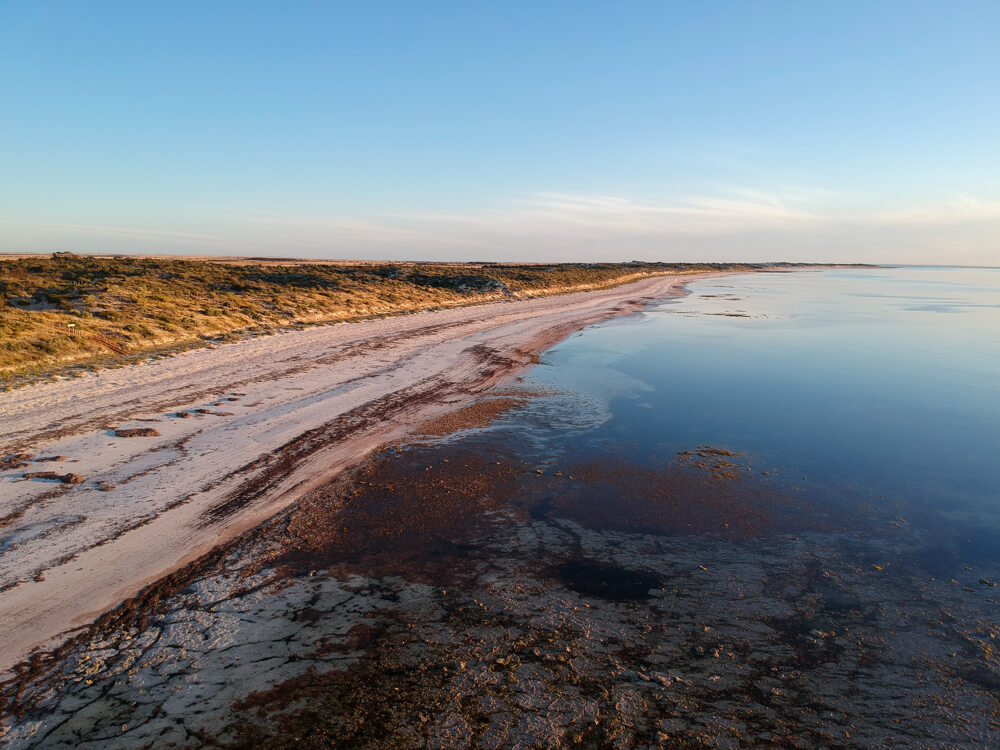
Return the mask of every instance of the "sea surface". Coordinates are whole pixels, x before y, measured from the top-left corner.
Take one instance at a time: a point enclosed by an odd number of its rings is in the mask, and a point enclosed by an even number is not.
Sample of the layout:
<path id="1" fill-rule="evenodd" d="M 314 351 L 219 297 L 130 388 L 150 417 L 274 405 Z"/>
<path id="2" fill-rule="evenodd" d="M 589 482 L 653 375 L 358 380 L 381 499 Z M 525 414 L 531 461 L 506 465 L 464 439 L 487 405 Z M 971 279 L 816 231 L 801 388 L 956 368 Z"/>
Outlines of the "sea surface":
<path id="1" fill-rule="evenodd" d="M 559 456 L 559 461 L 577 464 L 613 460 L 654 467 L 695 446 L 712 445 L 747 455 L 756 466 L 770 466 L 800 491 L 832 504 L 872 503 L 921 527 L 922 550 L 931 566 L 1000 560 L 1000 268 L 902 267 L 740 275 L 694 281 L 689 296 L 657 303 L 642 313 L 586 329 L 547 352 L 524 384 L 561 395 L 536 400 L 496 426 L 530 438 L 535 456 Z"/>
<path id="2" fill-rule="evenodd" d="M 35 661 L 1 689 L 0 739 L 12 748 L 141 747 L 452 748 L 983 748 L 1000 746 L 1000 277 L 998 269 L 882 268 L 740 274 L 694 280 L 688 296 L 653 303 L 643 312 L 587 328 L 546 352 L 535 366 L 466 410 L 448 435 L 431 427 L 407 444 L 389 447 L 240 539 L 156 584 L 103 618 L 58 653 Z"/>

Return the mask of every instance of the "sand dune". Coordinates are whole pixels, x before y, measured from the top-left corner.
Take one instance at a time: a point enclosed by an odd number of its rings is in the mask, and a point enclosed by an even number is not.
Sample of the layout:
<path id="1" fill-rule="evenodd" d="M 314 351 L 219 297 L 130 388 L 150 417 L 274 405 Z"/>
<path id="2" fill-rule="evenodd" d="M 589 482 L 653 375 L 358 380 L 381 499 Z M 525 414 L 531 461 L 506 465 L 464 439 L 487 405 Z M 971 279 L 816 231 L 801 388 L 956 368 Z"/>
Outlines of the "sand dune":
<path id="1" fill-rule="evenodd" d="M 403 437 L 416 423 L 469 401 L 492 384 L 531 363 L 533 356 L 571 332 L 599 320 L 633 311 L 649 300 L 678 295 L 691 276 L 663 276 L 607 290 L 435 312 L 286 333 L 0 394 L 0 451 L 66 459 L 0 470 L 0 667 L 1 672 L 25 657 L 32 647 L 51 644 L 161 576 L 258 523 L 383 443 Z M 25 472 L 55 470 L 85 478 L 77 485 L 44 478 L 23 479 Z M 115 431 L 139 430 L 138 436 L 121 437 Z"/>

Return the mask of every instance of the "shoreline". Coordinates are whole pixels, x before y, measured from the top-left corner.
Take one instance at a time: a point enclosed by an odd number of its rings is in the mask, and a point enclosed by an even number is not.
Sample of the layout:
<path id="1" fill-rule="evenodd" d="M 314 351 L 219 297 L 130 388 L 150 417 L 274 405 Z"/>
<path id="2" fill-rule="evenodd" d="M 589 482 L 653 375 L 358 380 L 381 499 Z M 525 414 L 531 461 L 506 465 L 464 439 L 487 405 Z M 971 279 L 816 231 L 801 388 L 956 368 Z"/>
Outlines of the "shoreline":
<path id="1" fill-rule="evenodd" d="M 644 278 L 705 272 L 769 270 L 813 267 L 808 265 L 711 263 L 545 264 L 394 263 L 300 262 L 277 264 L 261 258 L 228 259 L 89 256 L 58 253 L 46 257 L 0 257 L 0 268 L 13 279 L 4 290 L 0 316 L 11 337 L 0 357 L 0 392 L 65 377 L 77 377 L 100 369 L 125 367 L 148 360 L 250 338 L 317 326 L 364 321 L 400 315 L 610 288 Z"/>
<path id="2" fill-rule="evenodd" d="M 49 648 L 145 587 L 259 524 L 385 444 L 403 438 L 415 424 L 465 406 L 489 388 L 533 363 L 541 352 L 586 325 L 635 312 L 653 300 L 684 295 L 686 283 L 724 272 L 652 277 L 614 288 L 493 306 L 476 306 L 303 331 L 241 342 L 75 380 L 50 383 L 1 395 L 0 402 L 11 416 L 5 423 L 4 452 L 34 450 L 41 454 L 65 455 L 68 461 L 38 466 L 70 471 L 85 477 L 78 486 L 21 480 L 22 468 L 0 473 L 0 522 L 9 544 L 0 568 L 0 618 L 8 624 L 0 638 L 0 674 L 6 675 L 34 649 Z M 113 429 L 155 429 L 156 437 L 121 438 Z"/>
<path id="3" fill-rule="evenodd" d="M 710 316 L 729 309 L 781 329 L 787 313 L 823 291 L 807 279 L 774 280 L 795 298 L 763 308 L 748 298 L 770 286 L 748 275 L 689 286 L 687 299 L 588 330 L 543 357 L 546 367 L 470 396 L 472 402 L 414 426 L 264 521 L 124 600 L 50 652 L 37 652 L 0 685 L 0 741 L 14 748 L 108 746 L 377 748 L 385 745 L 448 747 L 709 744 L 907 745 L 916 738 L 936 745 L 982 747 L 1000 727 L 996 700 L 996 558 L 976 558 L 976 547 L 939 537 L 941 519 L 895 497 L 862 470 L 846 485 L 788 448 L 775 455 L 723 425 L 703 431 L 704 398 L 719 391 L 710 379 L 702 391 L 662 380 L 701 343 L 703 327 L 725 328 L 731 345 L 748 327 Z M 261 467 L 261 486 L 282 481 L 283 462 L 309 461 L 333 434 L 314 429 L 285 444 L 285 456 Z M 505 363 L 498 343 L 486 332 L 465 339 L 465 354 L 498 378 L 532 353 L 522 348 Z M 649 380 L 643 367 L 592 356 L 627 340 L 665 345 Z M 644 408 L 669 409 L 680 392 L 692 408 L 662 416 L 663 444 L 641 439 Z M 200 520 L 259 501 L 252 482 L 245 482 Z M 614 386 L 617 372 L 665 385 L 659 396 Z M 559 331 L 521 319 L 508 345 Z M 214 407 L 238 411 L 241 400 Z M 417 409 L 445 395 L 436 390 Z"/>

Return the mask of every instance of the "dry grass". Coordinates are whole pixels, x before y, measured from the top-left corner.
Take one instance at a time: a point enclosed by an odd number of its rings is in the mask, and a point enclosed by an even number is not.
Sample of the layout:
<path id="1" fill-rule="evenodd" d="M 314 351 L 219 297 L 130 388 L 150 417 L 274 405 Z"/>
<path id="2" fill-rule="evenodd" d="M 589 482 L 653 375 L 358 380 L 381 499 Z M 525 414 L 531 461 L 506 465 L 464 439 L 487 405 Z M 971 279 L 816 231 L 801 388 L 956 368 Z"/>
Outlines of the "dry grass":
<path id="1" fill-rule="evenodd" d="M 345 264 L 289 263 L 249 259 L 231 262 L 134 257 L 99 257 L 58 254 L 0 259 L 0 381 L 10 386 L 58 371 L 72 375 L 80 369 L 119 364 L 144 356 L 207 345 L 214 341 L 290 328 L 467 304 L 608 286 L 646 275 L 748 267 L 725 264 L 570 264 L 548 265 L 372 263 Z"/>

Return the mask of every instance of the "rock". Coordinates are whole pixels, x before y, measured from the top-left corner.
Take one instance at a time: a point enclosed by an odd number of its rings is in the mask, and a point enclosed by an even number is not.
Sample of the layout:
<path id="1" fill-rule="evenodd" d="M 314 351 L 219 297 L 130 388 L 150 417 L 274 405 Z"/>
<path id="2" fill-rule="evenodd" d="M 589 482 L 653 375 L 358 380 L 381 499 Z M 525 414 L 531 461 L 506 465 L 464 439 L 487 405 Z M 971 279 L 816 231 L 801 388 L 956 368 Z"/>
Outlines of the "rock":
<path id="1" fill-rule="evenodd" d="M 50 456 L 40 457 L 33 460 L 37 463 L 40 462 L 57 462 L 66 460 L 66 456 L 57 455 L 55 456 Z"/>
<path id="2" fill-rule="evenodd" d="M 174 416 L 178 418 L 187 419 L 192 417 L 192 416 L 189 412 L 183 411 L 178 411 Z"/>
<path id="3" fill-rule="evenodd" d="M 33 454 L 27 453 L 20 453 L 16 454 L 10 454 L 0 459 L 0 470 L 17 469 L 27 466 L 27 462 L 33 459 Z"/>
<path id="4" fill-rule="evenodd" d="M 22 475 L 24 479 L 46 479 L 57 480 L 61 479 L 61 476 L 55 472 L 49 471 L 44 472 L 28 472 Z"/>
<path id="5" fill-rule="evenodd" d="M 117 429 L 113 431 L 116 437 L 153 437 L 161 435 L 156 429 L 150 428 L 132 428 L 130 429 Z"/>
<path id="6" fill-rule="evenodd" d="M 79 484 L 85 482 L 85 477 L 72 473 L 60 474 L 50 471 L 44 472 L 29 472 L 24 474 L 22 478 L 29 479 L 38 479 L 57 480 L 67 484 Z"/>

